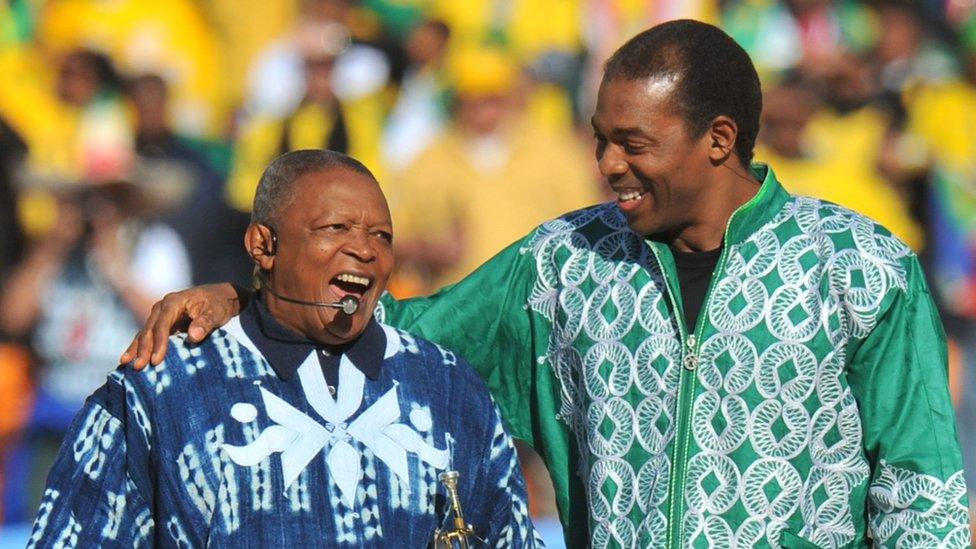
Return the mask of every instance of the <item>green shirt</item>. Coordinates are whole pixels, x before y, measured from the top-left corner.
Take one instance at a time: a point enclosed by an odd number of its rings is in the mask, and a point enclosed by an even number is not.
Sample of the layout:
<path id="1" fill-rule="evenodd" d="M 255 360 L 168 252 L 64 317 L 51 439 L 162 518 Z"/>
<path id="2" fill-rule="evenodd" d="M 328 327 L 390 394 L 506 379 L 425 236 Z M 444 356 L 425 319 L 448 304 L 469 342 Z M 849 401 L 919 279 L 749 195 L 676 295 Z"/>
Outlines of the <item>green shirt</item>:
<path id="1" fill-rule="evenodd" d="M 945 337 L 916 256 L 889 232 L 863 216 L 830 203 L 788 195 L 767 166 L 753 166 L 763 184 L 757 195 L 730 217 L 721 255 L 696 327 L 685 327 L 674 261 L 668 246 L 631 232 L 616 204 L 602 204 L 549 221 L 507 248 L 462 281 L 430 297 L 397 302 L 385 297 L 380 312 L 386 321 L 449 347 L 469 359 L 485 378 L 514 436 L 530 442 L 549 467 L 569 545 L 601 547 L 860 546 L 871 536 L 880 545 L 969 547 L 967 497 L 948 386 Z"/>

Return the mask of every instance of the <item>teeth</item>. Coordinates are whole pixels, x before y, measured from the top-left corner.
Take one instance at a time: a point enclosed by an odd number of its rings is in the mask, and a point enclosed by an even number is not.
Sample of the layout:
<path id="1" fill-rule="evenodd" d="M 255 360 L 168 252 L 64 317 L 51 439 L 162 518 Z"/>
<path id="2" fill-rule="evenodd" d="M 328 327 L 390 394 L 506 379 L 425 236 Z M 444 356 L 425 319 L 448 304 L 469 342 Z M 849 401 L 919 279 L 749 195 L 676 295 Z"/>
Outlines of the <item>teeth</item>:
<path id="1" fill-rule="evenodd" d="M 369 286 L 369 279 L 351 274 L 340 274 L 337 278 L 339 281 L 357 284 L 364 286 Z"/>
<path id="2" fill-rule="evenodd" d="M 625 192 L 618 193 L 618 197 L 619 201 L 628 201 L 635 200 L 641 197 L 643 193 L 636 191 L 623 191 Z"/>

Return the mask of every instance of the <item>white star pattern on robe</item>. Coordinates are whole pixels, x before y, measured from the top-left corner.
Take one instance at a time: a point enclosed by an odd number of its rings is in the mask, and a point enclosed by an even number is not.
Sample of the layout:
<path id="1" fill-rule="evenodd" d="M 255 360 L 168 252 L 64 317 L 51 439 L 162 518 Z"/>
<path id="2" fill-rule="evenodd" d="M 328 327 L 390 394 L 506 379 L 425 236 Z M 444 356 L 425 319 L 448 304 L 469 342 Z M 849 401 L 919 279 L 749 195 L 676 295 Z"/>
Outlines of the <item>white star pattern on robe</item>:
<path id="1" fill-rule="evenodd" d="M 313 351 L 297 370 L 306 400 L 325 424 L 320 423 L 262 387 L 260 393 L 268 416 L 275 424 L 264 430 L 253 442 L 245 446 L 221 445 L 233 462 L 246 467 L 255 465 L 276 452 L 280 452 L 285 491 L 323 448 L 330 478 L 335 482 L 345 503 L 351 507 L 363 474 L 360 452 L 353 443 L 357 442 L 371 450 L 376 457 L 387 465 L 406 487 L 409 483 L 407 452 L 414 453 L 423 461 L 438 469 L 445 469 L 449 463 L 449 452 L 430 445 L 412 428 L 400 421 L 401 411 L 397 395 L 398 383 L 350 422 L 363 403 L 366 376 L 344 355 L 340 358 L 338 393 L 334 399 L 329 392 L 317 356 Z M 400 351 L 399 335 L 392 329 L 384 326 L 387 338 L 386 360 Z M 231 411 L 237 421 L 253 420 L 252 415 Z M 242 405 L 250 407 L 246 402 L 235 405 L 239 411 Z"/>

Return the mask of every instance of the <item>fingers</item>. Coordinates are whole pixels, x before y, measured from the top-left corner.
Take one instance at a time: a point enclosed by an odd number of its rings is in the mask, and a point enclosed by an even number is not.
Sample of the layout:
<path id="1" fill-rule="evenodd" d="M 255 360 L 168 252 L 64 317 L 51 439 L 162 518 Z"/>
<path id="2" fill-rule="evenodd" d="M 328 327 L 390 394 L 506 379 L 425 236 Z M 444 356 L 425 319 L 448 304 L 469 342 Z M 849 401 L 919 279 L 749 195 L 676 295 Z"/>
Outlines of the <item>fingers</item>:
<path id="1" fill-rule="evenodd" d="M 175 326 L 185 312 L 185 302 L 181 299 L 177 299 L 172 294 L 164 297 L 159 312 L 154 322 L 147 321 L 146 326 L 151 334 L 149 343 L 151 350 L 150 359 L 153 365 L 161 363 L 165 357 L 170 335 L 174 330 Z"/>
<path id="2" fill-rule="evenodd" d="M 136 356 L 137 348 L 138 336 L 132 340 L 126 349 L 122 354 L 119 359 L 119 364 L 126 364 L 132 360 Z"/>
<path id="3" fill-rule="evenodd" d="M 147 328 L 155 324 L 160 314 L 161 306 L 158 301 L 153 306 L 143 328 L 141 329 L 120 358 L 120 364 L 126 364 L 132 361 L 133 368 L 137 370 L 141 370 L 147 366 L 150 360 L 150 353 L 152 349 L 152 334 Z"/>
<path id="4" fill-rule="evenodd" d="M 189 340 L 194 343 L 199 343 L 208 335 L 212 332 L 215 327 L 212 312 L 208 311 L 194 317 L 189 326 L 188 331 Z"/>
<path id="5" fill-rule="evenodd" d="M 156 365 L 164 361 L 169 341 L 169 335 L 178 329 L 186 329 L 191 343 L 199 343 L 209 335 L 215 328 L 228 320 L 236 311 L 231 308 L 231 304 L 237 305 L 236 291 L 227 284 L 223 284 L 231 289 L 233 299 L 220 300 L 220 292 L 224 288 L 204 287 L 191 289 L 166 295 L 161 301 L 154 304 L 142 329 L 120 358 L 121 363 L 131 362 L 135 369 L 140 370 L 150 364 Z"/>

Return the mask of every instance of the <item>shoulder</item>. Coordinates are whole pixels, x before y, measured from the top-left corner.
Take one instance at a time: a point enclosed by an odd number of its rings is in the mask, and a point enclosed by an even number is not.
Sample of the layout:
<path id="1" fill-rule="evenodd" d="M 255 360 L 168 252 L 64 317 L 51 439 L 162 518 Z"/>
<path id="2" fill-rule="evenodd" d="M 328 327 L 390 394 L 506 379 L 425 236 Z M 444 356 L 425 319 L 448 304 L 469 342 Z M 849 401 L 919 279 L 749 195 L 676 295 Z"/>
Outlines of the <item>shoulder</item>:
<path id="1" fill-rule="evenodd" d="M 603 238 L 616 234 L 633 234 L 628 228 L 626 220 L 616 205 L 611 202 L 607 202 L 568 212 L 539 225 L 526 237 L 525 242 L 533 252 L 537 255 L 550 245 L 564 245 L 576 248 L 591 248 Z"/>
<path id="2" fill-rule="evenodd" d="M 751 237 L 751 244 L 758 247 L 757 256 L 767 255 L 777 267 L 784 282 L 810 282 L 813 273 L 821 273 L 825 278 L 827 292 L 850 303 L 856 303 L 860 314 L 880 313 L 890 299 L 898 294 L 925 287 L 925 282 L 917 256 L 905 243 L 883 226 L 864 215 L 845 207 L 822 200 L 803 196 L 794 196 L 789 199 L 775 219 Z"/>
<path id="3" fill-rule="evenodd" d="M 917 260 L 914 251 L 888 229 L 867 216 L 845 207 L 824 200 L 803 196 L 791 196 L 781 212 L 773 222 L 774 227 L 782 232 L 829 239 L 832 244 L 833 256 L 844 255 L 856 255 L 884 263 L 905 264 Z"/>
<path id="4" fill-rule="evenodd" d="M 605 202 L 574 210 L 561 215 L 538 226 L 533 230 L 532 235 L 543 237 L 550 235 L 571 232 L 590 233 L 597 235 L 629 230 L 625 218 L 619 208 L 612 202 Z"/>
<path id="5" fill-rule="evenodd" d="M 411 362 L 411 368 L 421 367 L 430 380 L 441 380 L 456 385 L 460 384 L 469 389 L 487 394 L 487 388 L 472 366 L 462 357 L 453 351 L 431 341 L 402 330 L 380 323 L 387 337 L 386 359 L 399 359 Z"/>
<path id="6" fill-rule="evenodd" d="M 274 375 L 273 370 L 241 328 L 238 316 L 234 317 L 224 326 L 216 330 L 200 344 L 191 343 L 185 334 L 176 334 L 170 337 L 166 357 L 160 365 L 137 371 L 127 367 L 123 370 L 125 381 L 141 392 L 152 395 L 154 399 L 182 398 L 186 391 L 198 387 L 235 380 L 247 379 L 251 380 Z"/>

